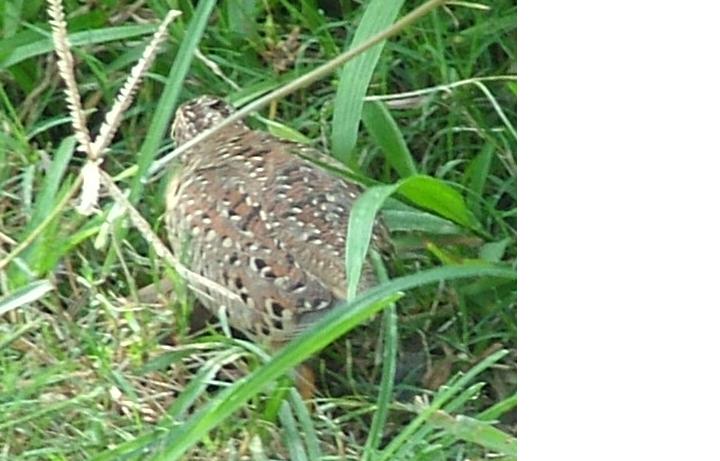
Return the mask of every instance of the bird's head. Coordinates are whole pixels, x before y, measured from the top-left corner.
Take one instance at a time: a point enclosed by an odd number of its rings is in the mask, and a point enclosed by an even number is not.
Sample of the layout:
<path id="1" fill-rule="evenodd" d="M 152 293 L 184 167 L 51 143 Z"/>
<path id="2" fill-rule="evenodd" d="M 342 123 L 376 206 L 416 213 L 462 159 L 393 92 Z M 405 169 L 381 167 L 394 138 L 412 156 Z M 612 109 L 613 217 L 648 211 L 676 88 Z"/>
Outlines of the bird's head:
<path id="1" fill-rule="evenodd" d="M 176 147 L 180 146 L 202 132 L 207 130 L 213 127 L 226 118 L 233 112 L 233 108 L 229 103 L 217 97 L 204 95 L 183 104 L 176 110 L 175 116 L 171 130 L 171 136 L 175 143 Z"/>

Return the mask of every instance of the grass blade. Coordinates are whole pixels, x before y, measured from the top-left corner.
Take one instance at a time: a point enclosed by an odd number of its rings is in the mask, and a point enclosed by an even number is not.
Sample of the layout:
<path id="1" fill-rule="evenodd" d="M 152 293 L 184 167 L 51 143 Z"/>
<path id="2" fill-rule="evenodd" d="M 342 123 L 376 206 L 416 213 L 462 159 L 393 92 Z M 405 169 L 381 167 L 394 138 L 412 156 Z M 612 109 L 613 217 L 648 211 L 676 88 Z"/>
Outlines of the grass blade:
<path id="1" fill-rule="evenodd" d="M 357 141 L 357 135 L 363 103 L 371 78 L 384 46 L 384 41 L 346 65 L 341 72 L 340 76 L 332 122 L 331 144 L 334 155 L 343 162 L 349 163 L 351 153 Z M 371 0 L 364 13 L 349 48 L 353 48 L 392 24 L 403 4 L 403 0 Z"/>
<path id="2" fill-rule="evenodd" d="M 509 120 L 501 106 L 485 84 L 480 81 L 476 81 L 475 83 L 481 90 L 485 95 L 492 105 L 498 115 L 512 136 L 517 140 L 517 133 L 515 128 Z"/>
<path id="3" fill-rule="evenodd" d="M 53 206 L 53 202 L 58 199 L 57 195 L 59 187 L 75 148 L 75 137 L 71 136 L 66 138 L 60 143 L 54 156 L 52 164 L 43 181 L 42 187 L 33 206 L 33 213 L 30 221 L 28 225 L 28 230 L 37 227 L 38 224 L 52 212 Z"/>
<path id="4" fill-rule="evenodd" d="M 464 233 L 462 228 L 449 221 L 426 212 L 417 210 L 408 206 L 405 208 L 395 207 L 390 209 L 389 200 L 382 212 L 384 221 L 388 228 L 391 232 L 402 231 L 417 233 L 426 233 L 438 235 L 451 235 Z"/>
<path id="5" fill-rule="evenodd" d="M 449 433 L 457 439 L 464 440 L 513 457 L 513 460 L 517 455 L 517 442 L 515 438 L 501 430 L 494 427 L 489 422 L 483 421 L 463 415 L 454 416 L 442 411 L 438 411 L 429 418 L 429 421 L 432 425 L 443 429 Z"/>
<path id="6" fill-rule="evenodd" d="M 286 442 L 286 446 L 290 454 L 292 461 L 308 461 L 307 455 L 303 446 L 300 436 L 296 420 L 293 416 L 289 403 L 287 401 L 283 401 L 280 408 L 279 417 L 284 430 L 284 438 Z"/>
<path id="7" fill-rule="evenodd" d="M 418 429 L 414 434 L 405 441 L 403 445 L 394 455 L 394 459 L 407 459 L 409 454 L 422 448 L 431 437 L 432 433 L 436 428 L 429 424 L 425 424 Z M 485 383 L 481 382 L 469 385 L 444 405 L 444 411 L 451 412 L 462 410 L 470 399 L 476 398 L 480 391 L 485 387 Z"/>
<path id="8" fill-rule="evenodd" d="M 157 427 L 152 431 L 125 442 L 90 459 L 93 461 L 112 461 L 130 459 L 142 459 L 140 457 L 148 446 L 162 437 L 168 430 L 163 427 Z M 134 458 L 129 457 L 136 454 Z"/>
<path id="9" fill-rule="evenodd" d="M 401 177 L 406 177 L 418 174 L 414 161 L 401 132 L 397 124 L 384 103 L 380 101 L 371 101 L 364 104 L 362 121 L 375 142 L 382 150 L 387 161 Z"/>
<path id="10" fill-rule="evenodd" d="M 321 460 L 322 454 L 320 447 L 320 443 L 317 437 L 316 432 L 306 405 L 296 388 L 290 388 L 290 402 L 304 433 L 305 443 L 309 459 L 313 461 Z"/>
<path id="11" fill-rule="evenodd" d="M 49 215 L 39 224 L 0 261 L 0 270 L 8 264 L 30 245 L 33 241 L 45 231 L 47 227 L 51 225 L 54 220 L 63 210 L 66 205 L 74 194 L 79 188 L 81 183 L 79 177 L 77 177 L 67 192 L 55 206 Z"/>
<path id="12" fill-rule="evenodd" d="M 375 411 L 363 453 L 362 461 L 373 459 L 380 444 L 387 418 L 392 397 L 395 378 L 398 346 L 398 335 L 396 307 L 392 304 L 383 312 L 383 363 L 380 388 Z M 377 252 L 371 252 L 373 264 L 381 282 L 386 282 L 388 278 L 380 256 Z"/>
<path id="13" fill-rule="evenodd" d="M 48 279 L 38 280 L 39 281 L 32 282 L 21 288 L 0 299 L 0 316 L 19 307 L 36 301 L 45 296 L 49 292 L 55 288 Z"/>
<path id="14" fill-rule="evenodd" d="M 153 159 L 159 149 L 173 115 L 186 76 L 188 72 L 196 49 L 202 37 L 211 14 L 214 10 L 216 0 L 201 0 L 188 26 L 160 98 L 154 110 L 154 114 L 145 139 L 138 154 L 138 169 L 131 186 L 130 200 L 136 203 L 148 170 Z"/>
<path id="15" fill-rule="evenodd" d="M 339 307 L 305 333 L 288 344 L 265 365 L 256 370 L 245 379 L 235 383 L 224 390 L 188 421 L 172 430 L 165 442 L 165 450 L 148 459 L 155 461 L 173 461 L 181 458 L 183 454 L 210 431 L 263 389 L 270 382 L 276 379 L 382 309 L 398 299 L 400 291 L 440 281 L 468 277 L 496 276 L 514 279 L 516 274 L 512 270 L 493 266 L 463 265 L 436 268 L 393 280 L 367 291 L 357 298 Z"/>
<path id="16" fill-rule="evenodd" d="M 187 28 L 182 42 L 178 50 L 177 55 L 164 86 L 163 91 L 154 109 L 154 113 L 144 140 L 138 153 L 136 173 L 131 183 L 129 200 L 134 204 L 138 201 L 153 159 L 159 150 L 176 107 L 179 96 L 186 76 L 190 68 L 194 53 L 207 25 L 210 16 L 214 9 L 216 0 L 201 0 Z M 122 227 L 116 222 L 114 228 L 118 241 L 123 241 L 128 230 Z M 108 272 L 116 254 L 111 252 L 106 259 L 103 269 L 104 273 Z"/>
<path id="17" fill-rule="evenodd" d="M 465 205 L 463 198 L 460 194 L 442 181 L 428 176 L 416 175 L 405 179 L 393 185 L 376 186 L 369 188 L 357 199 L 351 211 L 346 242 L 346 271 L 348 283 L 347 292 L 347 299 L 351 300 L 355 296 L 360 280 L 365 259 L 370 243 L 375 217 L 385 201 L 395 192 L 399 192 L 418 205 L 430 209 L 443 216 L 468 227 L 475 227 L 476 223 L 472 215 Z"/>
<path id="18" fill-rule="evenodd" d="M 53 46 L 50 31 L 42 31 L 48 35 L 44 36 L 34 31 L 27 31 L 12 38 L 0 40 L 0 49 L 10 49 L 9 53 L 0 60 L 0 69 L 6 68 L 33 57 L 52 52 Z M 104 43 L 131 38 L 138 36 L 152 34 L 155 30 L 155 24 L 146 24 L 142 25 L 135 25 L 114 27 L 84 31 L 70 34 L 69 38 L 71 46 L 80 46 Z M 26 33 L 31 42 L 16 46 L 11 42 L 17 42 L 18 38 L 23 38 Z M 36 39 L 32 40 L 32 35 L 37 35 Z"/>
<path id="19" fill-rule="evenodd" d="M 483 411 L 477 415 L 478 419 L 483 420 L 494 420 L 498 418 L 507 412 L 511 410 L 517 406 L 517 394 L 513 394 L 513 395 L 499 402 Z"/>
<path id="20" fill-rule="evenodd" d="M 415 204 L 419 206 L 433 211 L 439 215 L 455 222 L 469 228 L 473 228 L 477 227 L 477 221 L 467 207 L 461 194 L 443 181 L 429 176 L 421 175 L 417 175 L 405 179 L 398 184 L 398 192 Z"/>
<path id="21" fill-rule="evenodd" d="M 189 383 L 185 387 L 168 410 L 168 415 L 176 419 L 181 419 L 191 407 L 205 391 L 222 366 L 237 361 L 243 356 L 233 349 L 229 349 L 219 354 L 204 364 Z"/>
<path id="22" fill-rule="evenodd" d="M 398 449 L 403 446 L 408 439 L 429 419 L 449 401 L 452 397 L 463 389 L 480 373 L 495 363 L 508 353 L 506 350 L 500 350 L 489 356 L 473 367 L 464 375 L 454 383 L 436 395 L 432 403 L 420 412 L 388 445 L 383 451 L 378 459 L 382 461 L 390 459 L 395 459 L 393 456 Z"/>
<path id="23" fill-rule="evenodd" d="M 372 187 L 363 192 L 354 204 L 350 214 L 346 244 L 346 271 L 348 283 L 347 294 L 347 300 L 354 299 L 361 276 L 366 255 L 368 250 L 376 215 L 386 199 L 397 189 L 396 185 Z"/>
<path id="24" fill-rule="evenodd" d="M 94 399 L 103 393 L 105 389 L 97 388 L 89 393 L 51 403 L 45 403 L 41 405 L 37 405 L 36 410 L 29 414 L 21 417 L 9 418 L 4 421 L 0 421 L 0 430 L 4 431 L 9 428 L 19 426 L 23 423 L 45 416 L 56 413 L 61 414 L 65 411 L 69 411 L 80 402 L 85 402 Z"/>

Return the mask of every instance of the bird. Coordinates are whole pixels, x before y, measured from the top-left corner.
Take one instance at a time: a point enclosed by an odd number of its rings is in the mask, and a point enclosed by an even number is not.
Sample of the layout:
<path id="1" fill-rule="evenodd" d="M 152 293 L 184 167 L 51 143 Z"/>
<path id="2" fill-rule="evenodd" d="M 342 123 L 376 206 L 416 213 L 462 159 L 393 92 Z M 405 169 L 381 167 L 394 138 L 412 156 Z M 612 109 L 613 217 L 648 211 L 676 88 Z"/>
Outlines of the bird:
<path id="1" fill-rule="evenodd" d="M 168 239 L 174 254 L 187 268 L 217 283 L 237 296 L 230 299 L 223 293 L 189 282 L 191 288 L 202 305 L 217 316 L 223 315 L 231 326 L 253 341 L 276 349 L 315 323 L 346 299 L 345 245 L 350 212 L 362 189 L 357 185 L 324 169 L 310 159 L 320 160 L 331 165 L 342 165 L 331 157 L 311 147 L 278 138 L 266 132 L 249 128 L 241 119 L 222 127 L 201 142 L 192 146 L 181 155 L 167 188 L 165 217 Z M 219 97 L 204 95 L 183 104 L 177 109 L 171 129 L 171 137 L 177 147 L 218 124 L 233 113 L 234 107 Z M 377 247 L 386 247 L 389 240 L 387 230 L 378 218 L 374 226 L 372 240 Z M 363 291 L 377 283 L 366 261 L 357 292 Z"/>

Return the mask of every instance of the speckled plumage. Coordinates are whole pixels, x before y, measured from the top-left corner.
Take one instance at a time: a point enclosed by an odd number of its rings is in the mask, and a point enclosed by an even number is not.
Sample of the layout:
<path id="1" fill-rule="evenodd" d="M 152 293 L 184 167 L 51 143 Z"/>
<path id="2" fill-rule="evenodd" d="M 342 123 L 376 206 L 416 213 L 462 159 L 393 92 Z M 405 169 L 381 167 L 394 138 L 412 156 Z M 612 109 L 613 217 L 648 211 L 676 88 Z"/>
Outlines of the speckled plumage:
<path id="1" fill-rule="evenodd" d="M 305 326 L 315 321 L 346 296 L 345 261 L 345 241 L 350 210 L 360 191 L 357 186 L 333 175 L 297 154 L 316 158 L 321 154 L 305 146 L 281 140 L 263 132 L 251 130 L 240 121 L 223 128 L 185 153 L 181 158 L 178 170 L 168 187 L 166 220 L 170 241 L 174 252 L 190 269 L 221 284 L 242 298 L 242 303 L 229 300 L 204 288 L 194 287 L 201 302 L 215 314 L 224 309 L 230 324 L 255 340 L 272 343 L 284 342 Z M 228 104 L 216 98 L 204 96 L 183 105 L 177 110 L 171 135 L 178 146 L 217 123 L 233 112 Z M 374 282 L 367 270 L 361 282 L 361 290 Z M 377 235 L 384 233 L 378 224 Z"/>

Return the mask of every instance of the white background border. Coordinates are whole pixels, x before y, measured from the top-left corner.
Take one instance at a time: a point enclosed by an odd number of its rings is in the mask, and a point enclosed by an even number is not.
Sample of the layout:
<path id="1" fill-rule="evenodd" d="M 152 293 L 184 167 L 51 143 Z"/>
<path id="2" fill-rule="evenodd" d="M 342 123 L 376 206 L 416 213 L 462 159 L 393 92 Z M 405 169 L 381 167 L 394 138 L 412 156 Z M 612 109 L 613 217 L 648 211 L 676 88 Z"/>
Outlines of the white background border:
<path id="1" fill-rule="evenodd" d="M 557 1 L 522 1 L 519 6 L 519 150 L 519 430 L 520 460 L 699 460 L 720 459 L 720 225 L 720 2 L 617 1 L 605 2 Z"/>

